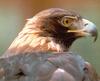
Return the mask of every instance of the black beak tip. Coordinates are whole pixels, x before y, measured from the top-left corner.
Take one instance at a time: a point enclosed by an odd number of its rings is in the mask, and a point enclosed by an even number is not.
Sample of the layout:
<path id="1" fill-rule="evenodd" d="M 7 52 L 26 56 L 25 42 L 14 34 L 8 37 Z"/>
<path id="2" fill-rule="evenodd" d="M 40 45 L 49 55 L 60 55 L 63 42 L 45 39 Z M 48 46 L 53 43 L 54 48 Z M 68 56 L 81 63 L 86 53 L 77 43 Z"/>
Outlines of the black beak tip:
<path id="1" fill-rule="evenodd" d="M 98 32 L 97 32 L 93 35 L 94 37 L 94 41 L 95 43 L 98 37 Z"/>
<path id="2" fill-rule="evenodd" d="M 92 36 L 94 37 L 94 41 L 95 43 L 98 37 L 98 32 L 96 28 L 95 28 L 93 33 L 92 31 Z"/>

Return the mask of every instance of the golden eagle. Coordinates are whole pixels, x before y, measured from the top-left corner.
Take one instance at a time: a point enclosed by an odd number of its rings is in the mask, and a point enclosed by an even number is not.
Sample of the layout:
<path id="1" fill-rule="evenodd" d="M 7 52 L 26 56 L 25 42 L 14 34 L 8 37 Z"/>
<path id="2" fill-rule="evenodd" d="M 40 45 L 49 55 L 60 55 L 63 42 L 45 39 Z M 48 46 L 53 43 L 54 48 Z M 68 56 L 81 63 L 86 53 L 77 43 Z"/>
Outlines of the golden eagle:
<path id="1" fill-rule="evenodd" d="M 37 65 L 33 67 L 33 74 L 34 72 L 35 77 L 34 77 L 33 81 L 98 81 L 98 79 L 97 75 L 95 71 L 89 63 L 85 61 L 78 55 L 74 55 L 74 53 L 70 54 L 69 51 L 69 49 L 73 42 L 77 39 L 82 37 L 91 36 L 95 38 L 94 40 L 98 39 L 97 38 L 97 30 L 94 24 L 88 20 L 85 19 L 79 14 L 74 11 L 61 9 L 59 8 L 53 8 L 45 10 L 44 10 L 35 15 L 33 18 L 28 19 L 27 24 L 26 22 L 25 26 L 15 39 L 8 49 L 5 53 L 4 56 L 8 56 L 6 57 L 23 54 L 29 53 L 27 54 L 32 54 L 37 55 L 38 60 L 34 59 L 33 63 Z M 39 55 L 38 57 L 37 53 L 41 53 L 43 55 Z M 41 58 L 45 58 L 45 61 Z M 35 72 L 36 73 L 38 74 L 35 75 Z M 38 64 L 38 67 L 35 67 L 37 66 Z"/>

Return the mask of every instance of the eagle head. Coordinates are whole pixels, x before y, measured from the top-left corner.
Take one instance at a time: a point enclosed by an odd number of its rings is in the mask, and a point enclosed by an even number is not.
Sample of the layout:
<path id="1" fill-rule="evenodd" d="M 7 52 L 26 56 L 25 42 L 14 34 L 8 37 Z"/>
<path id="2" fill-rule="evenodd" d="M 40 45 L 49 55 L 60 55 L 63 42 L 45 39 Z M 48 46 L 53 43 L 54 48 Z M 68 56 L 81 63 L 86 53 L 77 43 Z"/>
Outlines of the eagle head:
<path id="1" fill-rule="evenodd" d="M 61 9 L 59 8 L 53 8 L 45 10 L 44 10 L 35 15 L 33 18 L 28 19 L 28 21 L 23 29 L 18 35 L 11 45 L 8 49 L 7 51 L 14 52 L 24 52 L 41 51 L 52 51 L 57 52 L 61 51 L 63 52 L 68 51 L 69 48 L 75 40 L 82 37 L 91 36 L 95 38 L 94 40 L 98 39 L 97 38 L 97 30 L 95 24 L 94 24 L 88 20 L 85 19 L 79 14 L 74 11 Z"/>

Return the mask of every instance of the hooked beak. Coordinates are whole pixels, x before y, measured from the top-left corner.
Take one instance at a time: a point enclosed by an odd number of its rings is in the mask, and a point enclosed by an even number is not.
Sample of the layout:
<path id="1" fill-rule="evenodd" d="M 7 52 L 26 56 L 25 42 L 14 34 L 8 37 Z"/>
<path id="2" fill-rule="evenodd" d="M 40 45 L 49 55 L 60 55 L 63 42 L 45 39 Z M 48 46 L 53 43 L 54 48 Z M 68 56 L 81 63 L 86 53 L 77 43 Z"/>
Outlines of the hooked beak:
<path id="1" fill-rule="evenodd" d="M 88 20 L 84 19 L 82 19 L 82 24 L 83 22 L 82 29 L 72 30 L 67 31 L 70 32 L 75 32 L 77 36 L 78 35 L 79 37 L 83 37 L 90 36 L 94 37 L 94 41 L 96 41 L 98 36 L 98 31 L 97 33 L 96 25 Z"/>

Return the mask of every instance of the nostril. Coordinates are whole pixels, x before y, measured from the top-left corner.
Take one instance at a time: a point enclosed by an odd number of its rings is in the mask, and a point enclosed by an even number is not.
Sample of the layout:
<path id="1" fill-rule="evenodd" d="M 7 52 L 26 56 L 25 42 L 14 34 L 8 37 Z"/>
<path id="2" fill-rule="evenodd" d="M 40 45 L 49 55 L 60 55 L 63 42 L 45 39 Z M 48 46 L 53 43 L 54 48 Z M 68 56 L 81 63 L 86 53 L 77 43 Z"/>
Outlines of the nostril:
<path id="1" fill-rule="evenodd" d="M 85 24 L 83 25 L 86 26 L 89 24 L 87 23 Z"/>

